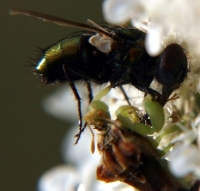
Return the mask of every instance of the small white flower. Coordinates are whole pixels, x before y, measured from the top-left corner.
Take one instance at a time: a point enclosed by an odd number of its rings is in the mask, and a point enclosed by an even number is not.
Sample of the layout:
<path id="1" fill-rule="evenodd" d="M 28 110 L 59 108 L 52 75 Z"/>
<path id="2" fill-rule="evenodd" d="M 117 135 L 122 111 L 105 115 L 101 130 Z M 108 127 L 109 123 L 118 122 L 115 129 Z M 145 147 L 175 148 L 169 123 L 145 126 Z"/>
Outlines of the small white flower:
<path id="1" fill-rule="evenodd" d="M 79 180 L 78 172 L 71 166 L 63 165 L 59 165 L 49 170 L 43 174 L 38 183 L 38 190 L 41 191 L 74 191 L 74 190 L 78 184 Z"/>
<path id="2" fill-rule="evenodd" d="M 184 144 L 180 143 L 175 145 L 172 152 L 168 154 L 169 162 L 169 167 L 173 174 L 178 177 L 183 177 L 191 173 L 193 173 L 197 176 L 200 177 L 200 151 L 198 147 L 192 144 Z"/>
<path id="3" fill-rule="evenodd" d="M 180 124 L 180 128 L 182 128 L 183 132 L 182 134 L 181 134 L 171 141 L 171 142 L 176 144 L 175 145 L 173 149 L 167 156 L 169 160 L 169 167 L 173 174 L 178 177 L 183 177 L 191 173 L 196 176 L 200 178 L 200 147 L 199 143 L 200 131 L 200 115 L 199 115 L 192 121 L 191 122 L 191 129 L 188 129 Z M 197 145 L 193 144 L 196 139 L 197 141 Z"/>
<path id="4" fill-rule="evenodd" d="M 121 0 L 108 0 L 103 2 L 103 10 L 106 20 L 111 23 L 118 24 L 123 24 L 131 20 L 134 22 L 138 21 L 138 18 L 140 22 L 141 20 L 141 16 L 144 21 L 143 13 L 142 15 L 143 12 L 145 17 L 145 7 L 144 5 L 145 1 L 147 4 L 150 2 L 141 0 L 142 1 L 132 0 L 125 0 L 127 1 Z"/>

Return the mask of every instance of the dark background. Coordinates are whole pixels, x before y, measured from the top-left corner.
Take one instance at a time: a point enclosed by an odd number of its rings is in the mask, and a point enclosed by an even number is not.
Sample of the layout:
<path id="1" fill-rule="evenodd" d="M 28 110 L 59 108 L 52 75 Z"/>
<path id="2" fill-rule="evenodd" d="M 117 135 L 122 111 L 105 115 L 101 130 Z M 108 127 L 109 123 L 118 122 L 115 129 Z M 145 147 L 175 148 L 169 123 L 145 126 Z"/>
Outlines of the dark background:
<path id="1" fill-rule="evenodd" d="M 65 37 L 74 30 L 58 26 L 51 23 L 43 22 L 37 19 L 24 16 L 12 16 L 8 15 L 8 10 L 19 8 L 24 9 L 28 9 L 50 14 L 80 22 L 85 23 L 88 18 L 99 22 L 103 21 L 101 9 L 102 0 L 36 0 L 32 1 L 24 0 L 0 0 L 0 66 L 1 70 L 0 79 L 1 90 L 0 97 L 0 175 L 0 191 L 14 191 L 18 190 L 23 191 L 28 191 L 36 190 L 37 181 L 41 174 L 52 167 L 63 162 L 61 155 L 61 142 L 67 130 L 67 124 L 46 114 L 42 109 L 41 104 L 42 98 L 53 91 L 58 87 L 54 86 L 39 86 L 40 83 L 31 72 L 29 64 L 30 58 L 34 58 L 37 53 L 37 47 L 44 48 Z"/>

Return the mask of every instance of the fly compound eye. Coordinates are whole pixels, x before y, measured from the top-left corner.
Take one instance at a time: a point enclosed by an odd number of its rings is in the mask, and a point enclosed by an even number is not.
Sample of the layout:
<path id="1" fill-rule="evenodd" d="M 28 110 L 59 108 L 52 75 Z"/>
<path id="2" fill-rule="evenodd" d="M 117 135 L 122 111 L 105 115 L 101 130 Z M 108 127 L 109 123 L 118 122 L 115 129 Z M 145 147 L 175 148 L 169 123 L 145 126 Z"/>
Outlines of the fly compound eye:
<path id="1" fill-rule="evenodd" d="M 186 77 L 188 71 L 188 67 L 187 58 L 183 49 L 180 45 L 174 43 L 169 45 L 168 45 L 164 50 L 160 56 L 160 60 L 158 64 L 158 67 L 156 71 L 156 77 L 157 81 L 163 85 L 162 89 L 162 93 L 160 97 L 159 97 L 157 101 L 162 105 L 164 106 L 165 104 L 169 99 L 169 97 L 173 91 L 179 87 Z"/>
<path id="2" fill-rule="evenodd" d="M 156 77 L 159 83 L 160 83 L 163 85 L 169 86 L 174 89 L 178 88 L 185 78 L 187 73 L 187 58 L 183 49 L 180 45 L 174 43 L 167 46 L 162 53 L 160 57 L 160 61 L 158 67 L 158 69 L 156 73 Z"/>

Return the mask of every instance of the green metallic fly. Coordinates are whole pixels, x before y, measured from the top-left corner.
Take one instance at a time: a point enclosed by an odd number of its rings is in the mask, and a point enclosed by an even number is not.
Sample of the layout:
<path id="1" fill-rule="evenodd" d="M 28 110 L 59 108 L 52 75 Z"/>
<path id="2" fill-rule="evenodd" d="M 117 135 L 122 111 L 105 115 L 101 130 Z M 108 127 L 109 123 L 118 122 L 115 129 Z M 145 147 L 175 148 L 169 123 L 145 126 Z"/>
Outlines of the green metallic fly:
<path id="1" fill-rule="evenodd" d="M 145 32 L 134 27 L 108 26 L 101 26 L 89 20 L 89 25 L 79 23 L 56 17 L 26 10 L 14 10 L 9 13 L 12 15 L 24 15 L 31 16 L 63 26 L 79 28 L 85 30 L 68 37 L 42 51 L 41 56 L 37 61 L 35 65 L 35 72 L 41 76 L 42 82 L 47 83 L 45 84 L 59 82 L 59 83 L 68 82 L 73 92 L 78 104 L 79 122 L 79 131 L 82 132 L 82 125 L 81 98 L 75 85 L 75 82 L 81 80 L 87 83 L 89 101 L 93 100 L 91 82 L 101 85 L 109 82 L 112 88 L 119 87 L 121 88 L 129 105 L 130 103 L 121 85 L 130 84 L 146 94 L 150 94 L 153 98 L 163 106 L 164 106 L 172 92 L 179 87 L 186 77 L 188 70 L 188 64 L 186 55 L 182 47 L 176 43 L 170 44 L 166 47 L 160 55 L 153 57 L 146 52 L 144 42 L 146 36 Z M 160 93 L 149 87 L 154 78 L 162 85 L 162 92 Z"/>

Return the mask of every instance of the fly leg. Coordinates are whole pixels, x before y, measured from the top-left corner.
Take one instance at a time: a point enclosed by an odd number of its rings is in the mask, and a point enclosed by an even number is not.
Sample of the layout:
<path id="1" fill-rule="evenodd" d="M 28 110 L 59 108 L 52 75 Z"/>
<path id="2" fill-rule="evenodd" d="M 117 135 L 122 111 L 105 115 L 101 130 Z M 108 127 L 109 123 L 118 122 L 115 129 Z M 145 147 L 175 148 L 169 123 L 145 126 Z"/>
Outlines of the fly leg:
<path id="1" fill-rule="evenodd" d="M 89 79 L 87 82 L 86 80 L 88 93 L 89 102 L 90 104 L 93 99 L 92 89 L 91 85 L 91 81 Z"/>
<path id="2" fill-rule="evenodd" d="M 90 104 L 93 99 L 92 89 L 91 85 L 91 81 L 89 80 L 87 81 L 86 81 L 88 93 L 89 102 Z M 81 135 L 87 126 L 87 123 L 84 123 L 84 126 L 80 128 L 80 127 L 79 125 L 79 130 L 78 134 L 75 135 L 76 139 L 75 144 L 77 144 L 81 136 Z"/>
<path id="3" fill-rule="evenodd" d="M 153 100 L 158 101 L 161 96 L 162 95 L 158 92 L 152 89 L 151 88 L 141 84 L 134 80 L 132 80 L 131 84 L 137 88 L 139 90 L 145 93 L 146 94 L 150 94 L 153 98 Z"/>
<path id="4" fill-rule="evenodd" d="M 69 71 L 69 70 L 66 65 L 67 64 L 63 64 L 63 68 L 67 78 L 69 84 L 71 89 L 72 89 L 72 91 L 77 102 L 78 108 L 79 125 L 79 134 L 84 130 L 81 130 L 85 127 L 82 127 L 82 119 L 81 104 L 81 97 L 80 97 L 75 85 L 73 81 L 70 76 Z"/>
<path id="5" fill-rule="evenodd" d="M 132 105 L 131 104 L 129 100 L 129 98 L 126 93 L 123 87 L 120 85 L 119 87 L 121 91 L 124 96 L 125 100 L 127 101 L 128 105 Z"/>

